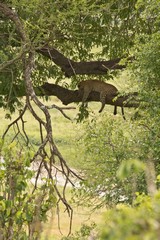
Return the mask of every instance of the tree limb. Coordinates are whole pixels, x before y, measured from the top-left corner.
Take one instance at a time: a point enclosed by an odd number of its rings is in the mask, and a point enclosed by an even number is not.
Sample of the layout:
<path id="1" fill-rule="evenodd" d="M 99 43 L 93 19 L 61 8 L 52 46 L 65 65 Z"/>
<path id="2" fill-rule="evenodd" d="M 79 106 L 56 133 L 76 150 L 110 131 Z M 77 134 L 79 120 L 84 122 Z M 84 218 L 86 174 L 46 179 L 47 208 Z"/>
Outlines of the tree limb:
<path id="1" fill-rule="evenodd" d="M 16 26 L 16 29 L 19 35 L 24 43 L 27 43 L 27 37 L 24 30 L 23 25 L 18 16 L 17 13 L 10 8 L 5 4 L 4 3 L 0 3 L 0 12 L 6 16 L 8 18 L 13 21 Z"/>
<path id="2" fill-rule="evenodd" d="M 35 90 L 37 95 L 41 96 L 45 95 L 50 96 L 55 96 L 60 99 L 63 104 L 66 105 L 67 105 L 74 102 L 80 102 L 82 101 L 83 93 L 79 94 L 79 91 L 77 90 L 70 90 L 55 84 L 45 83 L 45 84 Z M 139 103 L 136 97 L 139 94 L 136 92 L 132 93 L 130 93 L 122 96 L 118 95 L 114 95 L 109 97 L 106 97 L 106 104 L 123 107 L 130 107 L 128 108 L 134 107 L 138 107 L 139 105 Z M 88 101 L 96 101 L 96 102 L 100 101 L 100 98 L 99 93 L 95 92 L 91 92 L 87 100 Z"/>
<path id="3" fill-rule="evenodd" d="M 119 64 L 119 63 L 122 58 L 118 58 L 106 61 L 83 61 L 77 62 L 70 59 L 66 57 L 56 49 L 52 47 L 52 48 L 48 46 L 45 46 L 40 49 L 37 50 L 37 52 L 45 56 L 53 61 L 56 65 L 60 67 L 63 72 L 64 72 L 66 77 L 70 77 L 76 75 L 103 75 L 105 74 L 110 70 L 122 69 L 126 67 L 126 65 Z M 132 60 L 132 57 L 131 57 L 126 60 Z"/>
<path id="4" fill-rule="evenodd" d="M 14 63 L 18 60 L 20 59 L 20 61 L 23 55 L 26 50 L 24 51 L 22 50 L 16 57 L 12 59 L 7 61 L 8 62 L 4 62 L 0 64 L 0 71 L 1 71 L 7 67 Z"/>
<path id="5" fill-rule="evenodd" d="M 61 171 L 65 177 L 67 183 L 63 187 L 63 193 L 60 192 L 55 182 L 53 187 L 56 192 L 58 197 L 56 202 L 62 202 L 65 206 L 70 216 L 70 224 L 72 221 L 72 217 L 73 213 L 72 209 L 66 199 L 65 193 L 66 191 L 66 185 L 70 180 L 70 176 L 71 174 L 77 177 L 78 175 L 71 170 L 68 166 L 66 161 L 62 156 L 54 142 L 52 131 L 52 126 L 51 117 L 49 112 L 47 108 L 36 96 L 32 81 L 32 73 L 34 68 L 35 56 L 35 49 L 34 49 L 27 33 L 22 23 L 15 10 L 11 8 L 6 5 L 7 4 L 0 3 L 0 12 L 9 19 L 14 22 L 17 31 L 19 36 L 20 36 L 22 48 L 23 47 L 31 46 L 28 50 L 22 57 L 23 73 L 24 81 L 23 83 L 24 93 L 26 96 L 26 106 L 30 111 L 32 115 L 38 122 L 40 126 L 41 144 L 38 149 L 34 156 L 30 160 L 32 163 L 34 159 L 38 161 L 40 159 L 47 162 L 46 160 L 49 156 L 49 166 L 50 166 L 48 178 L 54 182 L 53 175 L 52 177 L 51 171 L 55 164 L 55 156 L 59 160 L 59 164 L 61 167 Z M 41 111 L 45 117 L 45 121 L 34 110 L 31 104 L 31 99 Z M 50 145 L 49 146 L 50 153 L 47 153 L 46 145 Z M 15 123 L 19 120 L 19 118 L 23 121 L 22 117 L 23 111 L 22 113 Z M 26 137 L 26 133 L 24 130 L 23 125 L 22 127 L 23 133 Z M 45 133 L 44 132 L 45 137 L 43 137 L 42 126 Z M 18 132 L 19 134 L 19 127 L 17 123 Z M 46 185 L 48 189 L 49 189 L 49 185 Z M 36 181 L 39 180 L 37 176 Z M 18 88 L 20 86 L 14 86 Z M 36 189 L 36 186 L 33 188 Z M 10 128 L 10 124 L 8 128 Z M 22 92 L 21 95 L 22 97 Z M 17 93 L 16 96 L 17 98 Z"/>
<path id="6" fill-rule="evenodd" d="M 38 87 L 35 87 L 34 89 L 36 96 L 55 96 L 65 105 L 67 105 L 73 103 L 77 103 L 82 102 L 82 97 L 83 93 L 79 94 L 79 90 L 71 90 L 55 84 L 47 83 L 47 82 L 42 85 Z M 137 92 L 134 92 L 123 95 L 115 95 L 108 97 L 106 97 L 106 104 L 115 106 L 132 108 L 130 107 L 138 107 L 139 105 L 138 97 L 137 99 L 138 94 Z M 26 95 L 24 87 L 16 85 L 13 84 L 13 89 L 15 90 L 16 96 L 14 97 L 22 97 Z M 91 92 L 87 100 L 88 102 L 93 101 L 98 102 L 100 101 L 99 94 L 100 93 L 95 92 Z M 5 95 L 9 94 L 5 90 L 1 88 L 1 83 L 0 86 L 0 95 Z M 60 108 L 64 111 L 65 109 Z"/>

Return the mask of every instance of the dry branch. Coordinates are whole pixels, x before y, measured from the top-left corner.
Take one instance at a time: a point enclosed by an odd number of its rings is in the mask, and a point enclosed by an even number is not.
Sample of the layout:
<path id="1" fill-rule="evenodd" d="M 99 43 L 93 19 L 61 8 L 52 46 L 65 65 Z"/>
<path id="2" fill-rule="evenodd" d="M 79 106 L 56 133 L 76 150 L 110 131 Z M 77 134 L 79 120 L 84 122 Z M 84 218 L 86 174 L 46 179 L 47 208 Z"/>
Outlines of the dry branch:
<path id="1" fill-rule="evenodd" d="M 34 156 L 30 161 L 37 160 L 38 157 L 41 161 L 39 168 L 41 170 L 42 161 L 45 167 L 45 163 L 47 156 L 49 159 L 49 167 L 46 167 L 46 171 L 48 172 L 48 177 L 54 183 L 54 179 L 52 175 L 52 169 L 55 165 L 55 156 L 58 159 L 61 167 L 61 171 L 66 179 L 66 183 L 63 188 L 63 193 L 60 192 L 55 182 L 54 189 L 58 196 L 57 201 L 62 202 L 65 206 L 70 216 L 70 220 L 72 223 L 72 216 L 73 212 L 72 209 L 67 201 L 66 196 L 66 184 L 71 181 L 70 179 L 70 175 L 73 175 L 77 177 L 79 176 L 71 170 L 62 156 L 54 142 L 52 131 L 52 127 L 51 118 L 50 114 L 47 108 L 37 97 L 32 82 L 32 72 L 34 68 L 35 58 L 35 52 L 34 48 L 24 27 L 17 13 L 11 8 L 6 5 L 7 4 L 0 3 L 0 11 L 3 15 L 9 19 L 14 22 L 17 32 L 21 39 L 21 43 L 22 49 L 28 46 L 31 46 L 26 53 L 22 54 L 23 73 L 25 90 L 24 90 L 23 94 L 26 95 L 26 106 L 20 116 L 10 125 L 8 127 L 5 133 L 4 132 L 4 137 L 11 126 L 15 124 L 17 125 L 18 133 L 21 132 L 18 125 L 18 121 L 21 120 L 22 122 L 22 131 L 26 138 L 27 135 L 24 129 L 24 121 L 22 117 L 26 109 L 29 109 L 32 115 L 37 121 L 40 126 L 41 143 L 37 151 Z M 34 111 L 34 107 L 32 106 L 31 99 L 41 111 L 45 117 L 45 121 Z M 36 182 L 33 191 L 35 191 L 37 183 L 39 176 L 39 172 L 36 177 Z M 50 153 L 47 154 L 46 145 L 49 145 Z M 42 129 L 43 127 L 44 133 L 44 137 Z"/>

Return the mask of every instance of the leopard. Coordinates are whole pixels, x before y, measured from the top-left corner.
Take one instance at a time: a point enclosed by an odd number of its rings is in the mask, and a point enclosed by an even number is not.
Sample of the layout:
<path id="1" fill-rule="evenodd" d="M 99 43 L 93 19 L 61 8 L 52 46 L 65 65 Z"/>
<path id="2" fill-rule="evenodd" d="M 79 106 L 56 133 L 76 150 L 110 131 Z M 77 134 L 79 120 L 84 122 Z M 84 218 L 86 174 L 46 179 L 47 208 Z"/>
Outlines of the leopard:
<path id="1" fill-rule="evenodd" d="M 90 93 L 94 91 L 99 93 L 100 95 L 100 101 L 102 104 L 100 109 L 99 112 L 100 113 L 102 112 L 105 106 L 106 101 L 106 97 L 113 97 L 113 98 L 117 96 L 119 92 L 117 88 L 113 85 L 105 82 L 104 81 L 96 80 L 84 80 L 86 81 L 81 81 L 78 85 L 79 93 L 80 95 L 83 90 L 82 104 L 84 105 L 86 102 L 88 98 Z M 114 115 L 118 114 L 117 113 L 117 106 L 114 106 Z M 121 106 L 122 111 L 122 115 L 125 120 L 124 111 L 123 106 L 122 108 Z"/>

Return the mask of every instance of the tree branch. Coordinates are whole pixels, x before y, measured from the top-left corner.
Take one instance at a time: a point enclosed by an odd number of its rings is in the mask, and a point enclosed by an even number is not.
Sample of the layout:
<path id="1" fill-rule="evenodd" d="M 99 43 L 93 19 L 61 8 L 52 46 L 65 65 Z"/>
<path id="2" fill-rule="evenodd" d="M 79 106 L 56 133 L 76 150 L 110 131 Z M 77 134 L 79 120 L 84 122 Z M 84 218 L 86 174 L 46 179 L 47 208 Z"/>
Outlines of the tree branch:
<path id="1" fill-rule="evenodd" d="M 29 36 L 25 30 L 21 21 L 14 9 L 10 8 L 6 4 L 0 3 L 0 12 L 9 19 L 14 22 L 17 32 L 21 39 L 21 43 L 22 47 L 31 46 L 28 50 L 22 57 L 23 72 L 24 82 L 23 86 L 24 88 L 24 93 L 26 96 L 26 107 L 22 113 L 21 113 L 20 117 L 15 120 L 18 129 L 18 133 L 20 132 L 19 127 L 17 123 L 20 118 L 23 124 L 22 127 L 23 134 L 26 136 L 26 132 L 24 130 L 24 122 L 22 118 L 23 112 L 28 108 L 33 116 L 38 122 L 40 126 L 41 144 L 33 157 L 30 161 L 37 160 L 41 159 L 46 161 L 46 158 L 48 158 L 50 167 L 49 171 L 50 175 L 47 176 L 53 181 L 53 178 L 51 172 L 52 168 L 55 164 L 55 156 L 59 160 L 59 164 L 61 167 L 61 171 L 65 177 L 66 181 L 65 186 L 63 186 L 63 193 L 61 193 L 55 183 L 53 187 L 57 193 L 58 197 L 57 202 L 61 201 L 65 206 L 70 216 L 70 222 L 72 222 L 72 217 L 73 213 L 72 209 L 66 199 L 65 193 L 66 189 L 66 185 L 70 180 L 69 175 L 71 174 L 77 177 L 77 174 L 72 171 L 68 166 L 66 161 L 62 156 L 54 142 L 52 131 L 52 126 L 51 117 L 49 112 L 47 108 L 37 97 L 33 86 L 32 79 L 32 73 L 34 68 L 35 56 L 35 51 L 29 38 Z M 45 120 L 38 116 L 38 115 L 34 110 L 30 102 L 31 98 L 36 105 L 40 109 L 45 116 Z M 42 126 L 45 130 L 45 137 L 43 137 Z M 47 153 L 46 147 L 50 146 L 49 147 L 50 153 Z M 11 125 L 9 125 L 7 129 L 9 130 Z M 20 90 L 19 86 L 14 86 L 16 87 Z M 48 188 L 49 190 L 49 185 L 46 185 Z M 39 175 L 36 179 L 37 182 Z M 6 131 L 4 135 L 5 138 Z M 36 184 L 34 189 L 36 189 Z M 4 95 L 4 91 L 2 94 Z M 21 95 L 22 97 L 22 92 Z M 28 140 L 27 143 L 28 145 Z"/>
<path id="2" fill-rule="evenodd" d="M 4 3 L 0 3 L 0 12 L 10 19 L 11 20 L 13 21 L 16 26 L 16 29 L 23 42 L 23 43 L 27 43 L 26 38 L 27 40 L 27 37 L 24 30 L 23 25 L 18 16 L 17 13 L 10 8 L 5 4 Z"/>
<path id="3" fill-rule="evenodd" d="M 119 63 L 122 58 L 118 58 L 106 61 L 83 61 L 77 62 L 70 59 L 66 57 L 56 49 L 48 46 L 45 46 L 40 49 L 37 50 L 37 52 L 45 56 L 53 61 L 56 65 L 60 67 L 63 72 L 64 72 L 66 77 L 70 77 L 76 75 L 102 75 L 106 74 L 109 71 L 107 70 L 111 70 L 122 69 L 126 67 L 126 65 L 119 64 Z M 132 57 L 131 57 L 126 60 L 132 60 Z"/>
<path id="4" fill-rule="evenodd" d="M 2 70 L 16 62 L 17 60 L 21 60 L 21 59 L 23 55 L 26 51 L 26 50 L 27 49 L 23 50 L 16 56 L 14 56 L 16 57 L 12 59 L 7 61 L 8 62 L 4 62 L 0 64 L 0 71 L 2 71 Z"/>
<path id="5" fill-rule="evenodd" d="M 67 105 L 71 103 L 77 103 L 82 101 L 82 97 L 83 93 L 79 94 L 79 90 L 71 90 L 55 84 L 47 83 L 47 82 L 42 85 L 38 87 L 35 87 L 34 89 L 36 96 L 55 96 L 65 105 Z M 133 92 L 123 95 L 114 95 L 106 98 L 106 104 L 115 106 L 126 107 L 130 108 L 133 107 L 137 107 L 139 106 L 139 102 L 137 97 L 139 93 L 135 92 Z M 21 87 L 23 86 L 13 85 L 13 89 L 14 89 L 16 93 L 16 97 L 21 97 L 26 95 L 25 90 L 25 89 Z M 88 102 L 93 101 L 98 102 L 100 101 L 99 94 L 100 93 L 95 92 L 91 92 L 87 100 Z M 6 95 L 8 91 L 6 91 L 1 88 L 1 83 L 0 86 L 0 95 Z M 64 111 L 65 109 L 60 108 Z"/>
<path id="6" fill-rule="evenodd" d="M 45 95 L 50 96 L 55 96 L 60 99 L 63 104 L 66 105 L 67 105 L 74 102 L 80 102 L 82 101 L 83 93 L 79 94 L 79 91 L 77 90 L 70 90 L 55 84 L 45 83 L 45 84 L 35 90 L 37 95 L 41 96 Z M 130 93 L 122 96 L 118 95 L 114 95 L 109 97 L 106 97 L 106 104 L 123 107 L 130 107 L 128 108 L 134 107 L 138 107 L 139 105 L 139 103 L 136 97 L 139 94 L 136 92 L 132 93 Z M 96 101 L 96 102 L 100 101 L 100 98 L 99 93 L 95 92 L 91 92 L 87 100 L 88 101 Z"/>

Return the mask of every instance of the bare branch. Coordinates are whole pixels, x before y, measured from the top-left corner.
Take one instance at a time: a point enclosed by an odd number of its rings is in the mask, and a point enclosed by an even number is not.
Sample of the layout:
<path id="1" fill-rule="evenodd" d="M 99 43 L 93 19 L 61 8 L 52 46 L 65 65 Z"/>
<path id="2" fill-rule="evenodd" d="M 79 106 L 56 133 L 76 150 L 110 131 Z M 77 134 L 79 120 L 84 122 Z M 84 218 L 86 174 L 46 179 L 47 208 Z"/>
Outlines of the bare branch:
<path id="1" fill-rule="evenodd" d="M 22 119 L 22 117 L 26 111 L 27 107 L 27 106 L 26 104 L 23 110 L 22 110 L 19 116 L 20 117 L 17 117 L 14 121 L 9 124 L 6 130 L 2 136 L 2 139 L 4 139 L 7 133 L 11 127 L 15 124 L 21 119 Z"/>
<path id="2" fill-rule="evenodd" d="M 66 115 L 63 110 L 77 109 L 74 107 L 59 107 L 54 104 L 50 105 L 52 106 L 46 106 L 47 109 L 53 109 L 54 108 L 60 111 L 64 117 L 70 120 L 72 119 Z"/>
<path id="3" fill-rule="evenodd" d="M 32 82 L 32 72 L 34 68 L 35 55 L 35 51 L 32 47 L 32 45 L 27 34 L 24 29 L 23 25 L 15 11 L 14 11 L 5 4 L 0 3 L 0 11 L 7 17 L 15 23 L 17 32 L 21 38 L 22 44 L 22 48 L 26 46 L 30 46 L 28 52 L 24 53 L 22 56 L 23 70 L 23 74 L 25 85 L 26 105 L 24 109 L 20 114 L 20 115 L 13 123 L 9 125 L 3 136 L 3 139 L 7 133 L 12 125 L 16 124 L 18 131 L 17 135 L 21 132 L 18 125 L 18 121 L 21 120 L 22 122 L 22 129 L 23 133 L 26 138 L 28 143 L 27 133 L 25 132 L 24 125 L 25 122 L 22 117 L 28 107 L 32 115 L 37 121 L 40 127 L 40 132 L 41 144 L 38 149 L 31 161 L 32 162 L 38 158 L 41 160 L 39 167 L 37 172 L 36 179 L 33 191 L 35 191 L 40 174 L 41 169 L 43 164 L 48 174 L 48 176 L 53 182 L 53 186 L 55 190 L 60 201 L 64 204 L 72 222 L 73 211 L 71 207 L 68 203 L 66 199 L 65 193 L 66 187 L 68 182 L 72 183 L 69 177 L 70 173 L 75 176 L 77 176 L 68 166 L 55 144 L 53 138 L 52 130 L 51 117 L 49 112 L 46 106 L 37 98 Z M 64 175 L 66 179 L 63 193 L 61 194 L 54 180 L 52 173 L 52 167 L 56 168 L 55 167 L 55 155 L 59 160 L 62 174 Z M 42 112 L 45 117 L 44 121 L 34 110 L 31 103 L 31 99 Z M 49 165 L 45 161 L 46 156 L 50 160 Z M 49 144 L 50 153 L 48 153 L 46 148 Z M 58 110 L 64 113 L 62 109 L 57 107 Z M 42 127 L 44 127 L 45 133 L 43 134 Z M 69 232 L 70 234 L 71 228 L 71 223 Z"/>

